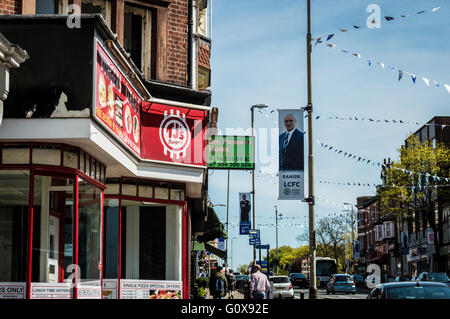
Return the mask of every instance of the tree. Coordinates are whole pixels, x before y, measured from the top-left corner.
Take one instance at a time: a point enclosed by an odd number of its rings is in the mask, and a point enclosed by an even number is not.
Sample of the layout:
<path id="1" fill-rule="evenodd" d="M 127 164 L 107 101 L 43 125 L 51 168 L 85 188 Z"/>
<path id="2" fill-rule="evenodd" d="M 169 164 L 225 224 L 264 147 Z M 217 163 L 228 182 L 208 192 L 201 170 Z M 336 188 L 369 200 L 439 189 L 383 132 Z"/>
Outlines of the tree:
<path id="1" fill-rule="evenodd" d="M 336 259 L 342 270 L 345 263 L 346 259 L 345 255 L 347 242 L 351 235 L 351 231 L 346 216 L 337 216 L 335 217 L 323 217 L 317 222 L 316 231 L 316 255 L 319 257 L 332 257 Z M 296 237 L 300 242 L 309 241 L 309 233 L 308 231 Z"/>
<path id="2" fill-rule="evenodd" d="M 244 275 L 247 274 L 248 266 L 249 265 L 244 264 L 243 265 L 239 265 L 237 269 L 237 271 Z"/>
<path id="3" fill-rule="evenodd" d="M 379 190 L 381 209 L 381 215 L 401 220 L 405 220 L 415 223 L 424 223 L 424 229 L 427 223 L 434 233 L 435 255 L 439 270 L 442 271 L 438 237 L 437 235 L 447 220 L 439 220 L 436 214 L 436 203 L 449 200 L 450 194 L 448 189 L 436 186 L 442 183 L 442 177 L 449 177 L 450 155 L 450 150 L 445 144 L 437 142 L 433 145 L 432 141 L 419 142 L 416 136 L 411 136 L 406 140 L 406 145 L 401 147 L 399 151 L 400 158 L 399 161 L 384 166 L 382 174 L 383 178 L 383 185 Z"/>

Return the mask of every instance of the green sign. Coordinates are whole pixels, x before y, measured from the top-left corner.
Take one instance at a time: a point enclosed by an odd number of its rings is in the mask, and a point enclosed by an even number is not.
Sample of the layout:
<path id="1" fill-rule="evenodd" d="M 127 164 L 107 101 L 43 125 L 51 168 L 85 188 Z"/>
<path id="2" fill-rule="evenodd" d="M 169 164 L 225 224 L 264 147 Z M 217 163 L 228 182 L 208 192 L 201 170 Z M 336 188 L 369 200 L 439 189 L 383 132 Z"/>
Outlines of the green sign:
<path id="1" fill-rule="evenodd" d="M 254 170 L 255 166 L 254 160 L 255 148 L 255 138 L 251 136 L 212 136 L 208 138 L 207 155 L 207 167 L 217 169 L 233 169 Z"/>

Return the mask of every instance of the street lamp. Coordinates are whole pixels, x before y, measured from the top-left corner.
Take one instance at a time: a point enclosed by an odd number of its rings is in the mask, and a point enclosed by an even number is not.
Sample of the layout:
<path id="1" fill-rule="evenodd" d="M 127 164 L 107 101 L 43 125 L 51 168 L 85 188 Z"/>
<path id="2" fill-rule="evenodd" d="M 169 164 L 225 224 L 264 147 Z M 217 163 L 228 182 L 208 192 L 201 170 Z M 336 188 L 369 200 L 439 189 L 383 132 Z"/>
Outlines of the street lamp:
<path id="1" fill-rule="evenodd" d="M 277 265 L 276 272 L 278 276 L 279 269 L 278 252 L 278 217 L 279 215 L 281 221 L 283 215 L 281 214 L 278 215 L 277 210 L 277 206 L 275 206 L 275 210 L 276 224 L 276 255 Z"/>
<path id="2" fill-rule="evenodd" d="M 351 216 L 351 232 L 352 236 L 351 240 L 352 244 L 352 259 L 354 259 L 354 246 L 355 248 L 354 241 L 355 236 L 354 225 L 354 217 L 353 204 L 349 203 L 344 203 L 344 205 L 348 205 L 351 206 L 351 210 L 344 210 L 350 212 Z"/>
<path id="3" fill-rule="evenodd" d="M 253 228 L 256 229 L 255 214 L 255 176 L 254 172 L 255 170 L 253 168 L 252 173 L 252 216 Z M 260 109 L 266 108 L 269 106 L 265 104 L 257 104 L 252 106 L 251 107 L 251 123 L 252 137 L 254 137 L 255 136 L 254 131 L 254 110 L 255 108 Z M 256 248 L 254 244 L 253 246 L 253 264 L 255 264 L 256 260 Z"/>

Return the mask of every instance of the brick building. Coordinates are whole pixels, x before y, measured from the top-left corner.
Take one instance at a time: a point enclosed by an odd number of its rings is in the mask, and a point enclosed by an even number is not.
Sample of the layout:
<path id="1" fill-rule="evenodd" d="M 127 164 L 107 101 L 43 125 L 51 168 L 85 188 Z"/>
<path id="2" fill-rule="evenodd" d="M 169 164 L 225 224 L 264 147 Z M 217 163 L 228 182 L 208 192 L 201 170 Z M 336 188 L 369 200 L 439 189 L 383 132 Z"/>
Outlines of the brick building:
<path id="1" fill-rule="evenodd" d="M 210 27 L 211 5 L 205 0 L 0 0 L 0 34 L 27 51 L 29 58 L 10 73 L 10 92 L 4 103 L 4 119 L 0 128 L 0 252 L 0 287 L 18 286 L 20 291 L 1 298 L 122 298 L 160 298 L 155 293 L 166 287 L 168 297 L 190 298 L 194 265 L 191 239 L 205 231 L 207 179 L 205 160 L 202 156 L 211 112 L 210 69 L 209 59 L 211 50 Z"/>

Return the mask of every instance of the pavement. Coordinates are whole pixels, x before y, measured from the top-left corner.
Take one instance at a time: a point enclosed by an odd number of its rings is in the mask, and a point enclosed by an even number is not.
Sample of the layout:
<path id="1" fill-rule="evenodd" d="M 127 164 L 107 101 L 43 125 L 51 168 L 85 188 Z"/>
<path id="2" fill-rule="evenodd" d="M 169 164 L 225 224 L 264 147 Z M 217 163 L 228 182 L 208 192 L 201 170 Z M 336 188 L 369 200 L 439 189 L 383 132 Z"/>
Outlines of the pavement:
<path id="1" fill-rule="evenodd" d="M 334 295 L 331 294 L 329 295 L 326 294 L 326 288 L 318 288 L 318 299 L 366 299 L 368 294 L 369 294 L 370 290 L 366 288 L 357 287 L 357 290 L 355 295 L 343 293 L 337 293 Z M 301 299 L 301 293 L 305 294 L 304 295 L 304 299 L 309 299 L 309 290 L 307 287 L 306 289 L 294 288 L 294 299 Z M 233 291 L 233 299 L 244 299 L 244 295 L 237 291 Z M 206 299 L 213 299 L 209 292 Z M 227 297 L 223 299 L 228 299 L 228 295 Z"/>

